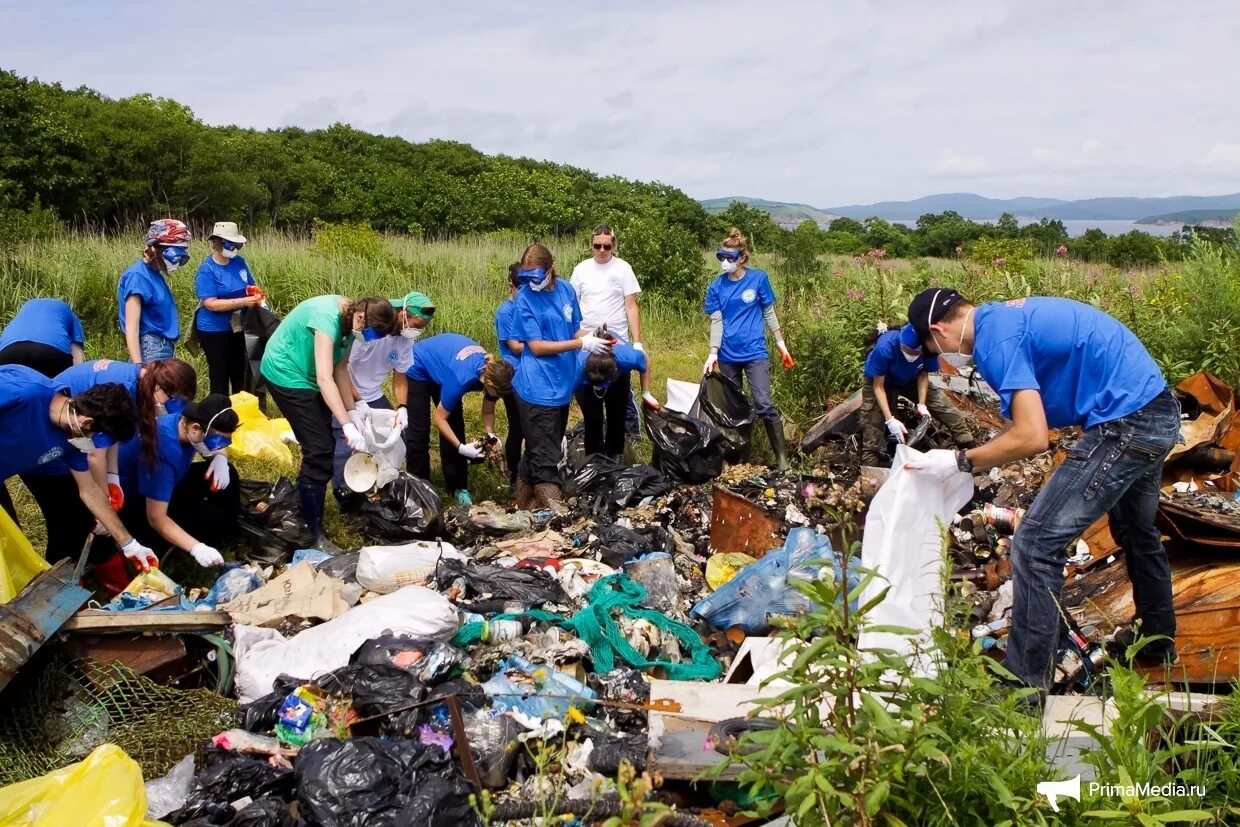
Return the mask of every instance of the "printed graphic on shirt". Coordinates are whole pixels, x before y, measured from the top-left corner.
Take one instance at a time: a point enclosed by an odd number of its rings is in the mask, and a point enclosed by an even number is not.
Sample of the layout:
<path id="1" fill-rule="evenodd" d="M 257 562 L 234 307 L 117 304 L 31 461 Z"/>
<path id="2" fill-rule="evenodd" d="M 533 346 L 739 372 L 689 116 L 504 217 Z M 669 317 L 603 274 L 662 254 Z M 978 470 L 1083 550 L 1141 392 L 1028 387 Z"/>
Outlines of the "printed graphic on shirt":
<path id="1" fill-rule="evenodd" d="M 99 372 L 106 371 L 112 363 L 112 360 L 108 359 L 98 359 L 93 362 L 92 367 L 92 372 Z"/>
<path id="2" fill-rule="evenodd" d="M 37 465 L 42 465 L 59 458 L 64 455 L 65 451 L 63 447 L 58 446 L 48 450 L 39 457 L 37 461 Z"/>
<path id="3" fill-rule="evenodd" d="M 473 356 L 481 354 L 485 354 L 486 350 L 482 347 L 477 345 L 472 345 L 461 349 L 454 357 L 455 361 L 463 361 Z"/>
<path id="4" fill-rule="evenodd" d="M 756 299 L 757 295 L 755 289 L 746 289 L 742 292 L 741 299 L 747 304 L 753 303 Z"/>
<path id="5" fill-rule="evenodd" d="M 564 304 L 562 310 L 563 315 L 565 320 L 571 322 L 573 315 L 573 310 L 571 304 Z"/>

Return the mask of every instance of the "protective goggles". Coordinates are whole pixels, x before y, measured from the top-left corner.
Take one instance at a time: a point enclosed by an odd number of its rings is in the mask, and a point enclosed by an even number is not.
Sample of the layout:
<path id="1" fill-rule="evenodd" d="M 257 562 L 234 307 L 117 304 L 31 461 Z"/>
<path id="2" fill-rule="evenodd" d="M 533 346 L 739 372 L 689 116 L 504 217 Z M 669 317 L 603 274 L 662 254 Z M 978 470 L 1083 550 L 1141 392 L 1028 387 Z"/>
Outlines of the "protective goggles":
<path id="1" fill-rule="evenodd" d="M 181 247 L 164 247 L 161 253 L 162 257 L 167 264 L 181 266 L 189 262 L 190 258 L 187 248 Z"/>
<path id="2" fill-rule="evenodd" d="M 516 274 L 518 282 L 522 284 L 537 284 L 545 280 L 547 272 L 544 268 L 539 267 L 537 268 L 519 269 Z"/>
<path id="3" fill-rule="evenodd" d="M 366 342 L 372 342 L 384 338 L 384 335 L 372 327 L 366 327 L 361 330 L 363 340 Z"/>
<path id="4" fill-rule="evenodd" d="M 725 248 L 721 248 L 717 250 L 715 258 L 719 261 L 737 262 L 743 255 L 743 251 L 734 250 Z"/>
<path id="5" fill-rule="evenodd" d="M 103 433 L 91 433 L 90 438 L 96 449 L 105 450 L 117 444 L 116 439 L 110 435 Z"/>
<path id="6" fill-rule="evenodd" d="M 170 396 L 164 404 L 164 409 L 168 414 L 179 415 L 187 408 L 187 400 L 181 397 L 176 397 Z"/>
<path id="7" fill-rule="evenodd" d="M 203 440 L 203 445 L 209 450 L 213 452 L 225 449 L 232 443 L 232 439 L 231 435 L 218 432 L 212 433 L 211 428 L 215 420 L 222 414 L 231 410 L 231 408 L 226 408 L 211 418 L 207 425 L 207 433 Z"/>
<path id="8" fill-rule="evenodd" d="M 235 242 L 225 239 L 221 239 L 222 247 L 223 250 L 232 251 L 240 250 L 244 246 L 244 242 Z"/>

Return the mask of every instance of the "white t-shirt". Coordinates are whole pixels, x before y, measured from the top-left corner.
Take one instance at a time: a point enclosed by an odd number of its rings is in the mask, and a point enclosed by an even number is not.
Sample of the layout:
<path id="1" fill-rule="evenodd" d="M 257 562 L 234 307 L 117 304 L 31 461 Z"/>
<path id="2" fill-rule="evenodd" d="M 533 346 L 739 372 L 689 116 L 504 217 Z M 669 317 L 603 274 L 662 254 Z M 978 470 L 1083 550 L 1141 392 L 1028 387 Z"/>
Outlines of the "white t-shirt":
<path id="1" fill-rule="evenodd" d="M 398 335 L 389 336 L 370 342 L 353 342 L 347 364 L 348 373 L 360 399 L 368 403 L 376 401 L 383 396 L 383 383 L 392 372 L 406 373 L 413 365 L 413 349 L 414 341 Z"/>
<path id="2" fill-rule="evenodd" d="M 631 266 L 621 258 L 614 256 L 605 264 L 599 264 L 592 258 L 583 261 L 574 268 L 569 282 L 577 294 L 583 319 L 582 328 L 594 330 L 605 322 L 610 330 L 625 339 L 629 340 L 628 321 L 625 306 L 625 297 L 640 293 L 641 289 Z"/>

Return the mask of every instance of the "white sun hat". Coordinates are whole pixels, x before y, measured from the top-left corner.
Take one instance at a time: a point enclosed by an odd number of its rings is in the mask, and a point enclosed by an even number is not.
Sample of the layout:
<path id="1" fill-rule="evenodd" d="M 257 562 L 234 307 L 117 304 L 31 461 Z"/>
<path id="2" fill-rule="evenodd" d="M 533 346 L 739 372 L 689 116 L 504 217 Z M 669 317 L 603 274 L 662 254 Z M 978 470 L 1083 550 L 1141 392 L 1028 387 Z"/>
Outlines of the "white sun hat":
<path id="1" fill-rule="evenodd" d="M 234 222 L 221 221 L 215 223 L 209 238 L 220 238 L 238 244 L 245 244 L 247 240 L 239 231 L 238 225 Z"/>

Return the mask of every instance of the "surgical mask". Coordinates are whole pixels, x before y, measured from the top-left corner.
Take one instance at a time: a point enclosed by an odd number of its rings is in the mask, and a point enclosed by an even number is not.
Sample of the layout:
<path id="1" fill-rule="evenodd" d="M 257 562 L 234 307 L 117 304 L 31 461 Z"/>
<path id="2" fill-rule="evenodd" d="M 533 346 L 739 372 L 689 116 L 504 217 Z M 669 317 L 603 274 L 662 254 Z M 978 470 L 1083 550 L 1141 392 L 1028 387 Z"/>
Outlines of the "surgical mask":
<path id="1" fill-rule="evenodd" d="M 739 267 L 739 261 L 722 261 L 721 263 L 722 271 L 726 274 L 733 274 Z"/>
<path id="2" fill-rule="evenodd" d="M 101 433 L 73 437 L 68 440 L 71 446 L 82 453 L 89 454 L 99 450 L 105 450 L 115 444 L 115 440 L 111 436 Z M 71 407 L 69 411 L 70 423 L 72 428 L 79 431 L 83 430 L 76 412 Z"/>
<path id="3" fill-rule="evenodd" d="M 228 259 L 233 259 L 241 252 L 237 249 L 229 249 L 225 248 L 220 251 L 222 256 Z"/>
<path id="4" fill-rule="evenodd" d="M 517 278 L 518 284 L 527 285 L 534 291 L 542 291 L 549 284 L 550 278 L 548 271 L 543 268 L 540 267 L 536 268 L 522 268 L 517 271 Z"/>
<path id="5" fill-rule="evenodd" d="M 372 327 L 367 327 L 360 330 L 354 330 L 353 335 L 356 341 L 361 342 L 372 342 L 382 338 L 384 336 Z"/>
<path id="6" fill-rule="evenodd" d="M 911 363 L 915 362 L 923 356 L 920 352 L 916 353 L 910 353 L 902 347 L 901 352 L 907 362 Z"/>
<path id="7" fill-rule="evenodd" d="M 938 343 L 937 338 L 931 330 L 931 335 L 934 339 L 935 343 L 940 349 L 939 358 L 946 362 L 958 370 L 968 366 L 972 361 L 973 354 L 964 354 L 959 348 L 963 345 L 958 346 L 957 351 L 949 353 L 942 351 L 942 346 Z M 961 338 L 963 338 L 963 332 L 967 329 L 969 320 L 973 312 L 973 308 L 971 308 L 965 318 L 961 328 Z"/>
<path id="8" fill-rule="evenodd" d="M 422 330 L 417 328 L 406 327 L 401 330 L 400 335 L 407 340 L 416 341 L 422 334 Z"/>

